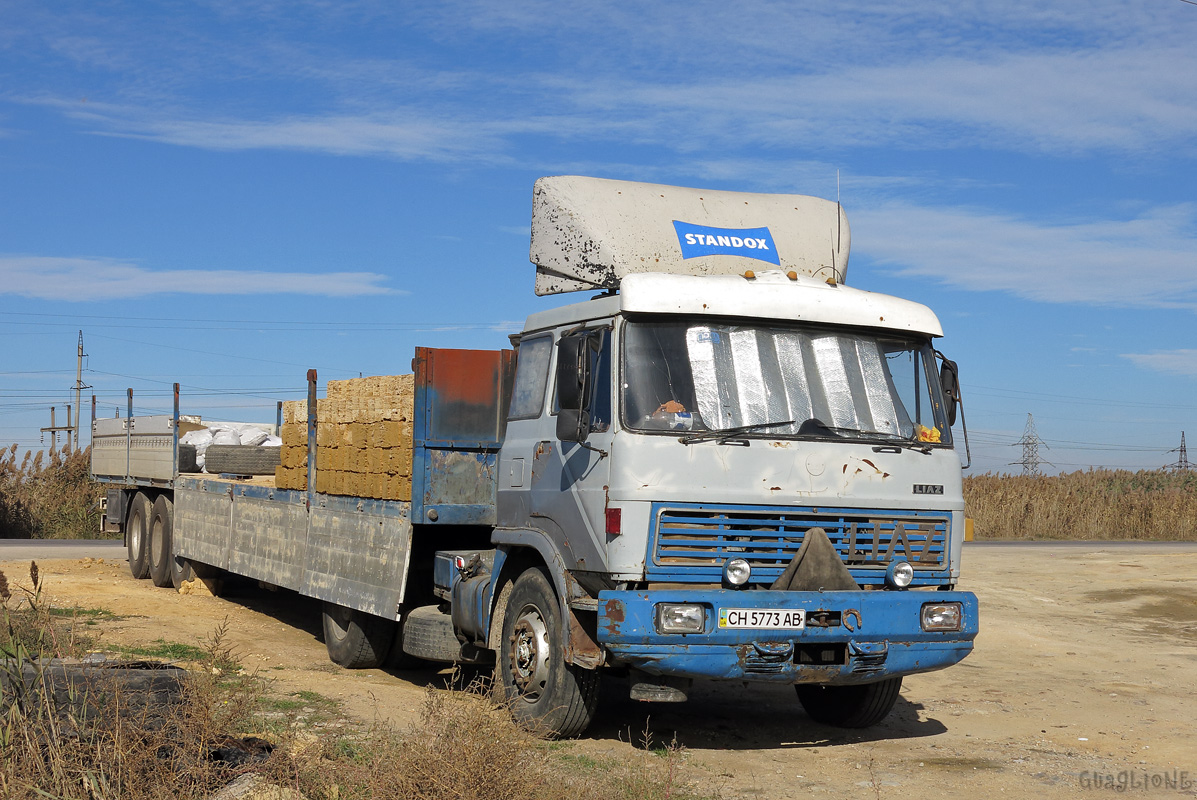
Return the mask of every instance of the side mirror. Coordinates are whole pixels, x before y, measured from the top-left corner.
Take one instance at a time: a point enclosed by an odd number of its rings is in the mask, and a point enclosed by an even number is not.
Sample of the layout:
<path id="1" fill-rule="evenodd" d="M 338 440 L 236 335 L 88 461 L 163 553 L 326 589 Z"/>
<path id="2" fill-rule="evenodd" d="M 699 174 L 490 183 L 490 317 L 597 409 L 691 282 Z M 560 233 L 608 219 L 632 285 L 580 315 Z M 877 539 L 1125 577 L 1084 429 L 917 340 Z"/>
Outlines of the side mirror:
<path id="1" fill-rule="evenodd" d="M 557 345 L 558 350 L 556 374 L 556 388 L 559 407 L 556 426 L 557 438 L 562 441 L 585 442 L 590 428 L 591 358 L 591 353 L 598 341 L 591 332 L 561 337 Z"/>
<path id="2" fill-rule="evenodd" d="M 961 399 L 957 364 L 952 360 L 943 359 L 940 369 L 940 383 L 944 397 L 947 402 L 946 413 L 949 426 L 955 425 L 958 407 Z"/>

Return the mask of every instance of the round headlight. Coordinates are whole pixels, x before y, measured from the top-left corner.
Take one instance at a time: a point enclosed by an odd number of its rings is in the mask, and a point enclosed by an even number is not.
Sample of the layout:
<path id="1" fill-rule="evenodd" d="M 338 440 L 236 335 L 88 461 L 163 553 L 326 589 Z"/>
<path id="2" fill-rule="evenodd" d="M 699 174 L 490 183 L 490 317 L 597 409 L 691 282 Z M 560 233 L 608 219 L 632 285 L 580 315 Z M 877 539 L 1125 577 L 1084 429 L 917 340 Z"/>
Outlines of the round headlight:
<path id="1" fill-rule="evenodd" d="M 725 585 L 733 587 L 739 587 L 745 585 L 751 577 L 751 568 L 749 564 L 745 559 L 739 558 L 733 558 L 726 562 L 723 569 L 723 577 Z"/>
<path id="2" fill-rule="evenodd" d="M 907 561 L 896 561 L 890 564 L 886 574 L 886 583 L 892 587 L 901 589 L 909 586 L 913 580 L 914 574 L 913 568 Z"/>

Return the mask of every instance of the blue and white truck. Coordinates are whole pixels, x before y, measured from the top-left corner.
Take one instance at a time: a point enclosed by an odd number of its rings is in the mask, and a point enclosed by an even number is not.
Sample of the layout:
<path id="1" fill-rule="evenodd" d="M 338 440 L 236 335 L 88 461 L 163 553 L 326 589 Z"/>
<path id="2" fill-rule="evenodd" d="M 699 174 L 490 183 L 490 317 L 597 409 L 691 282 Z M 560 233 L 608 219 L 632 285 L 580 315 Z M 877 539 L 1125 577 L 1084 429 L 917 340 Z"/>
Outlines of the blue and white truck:
<path id="1" fill-rule="evenodd" d="M 508 351 L 417 349 L 413 360 L 410 500 L 378 499 L 320 492 L 315 373 L 309 373 L 307 487 L 282 489 L 269 479 L 180 472 L 178 414 L 94 422 L 93 473 L 109 485 L 106 526 L 127 536 L 131 563 L 163 585 L 225 570 L 324 600 L 324 634 L 332 660 L 349 667 L 403 665 L 413 659 L 494 664 L 495 681 L 516 717 L 555 737 L 581 734 L 595 715 L 600 674 L 624 674 L 634 699 L 683 702 L 695 678 L 792 684 L 803 707 L 819 723 L 850 727 L 871 726 L 890 713 L 904 676 L 949 667 L 970 654 L 979 625 L 976 595 L 957 590 L 965 522 L 960 459 L 952 433 L 960 400 L 956 366 L 936 350 L 941 324 L 925 305 L 846 286 L 850 230 L 839 203 L 804 196 L 732 193 L 561 175 L 536 181 L 533 200 L 531 253 L 538 294 L 594 292 L 588 300 L 532 314 Z"/>

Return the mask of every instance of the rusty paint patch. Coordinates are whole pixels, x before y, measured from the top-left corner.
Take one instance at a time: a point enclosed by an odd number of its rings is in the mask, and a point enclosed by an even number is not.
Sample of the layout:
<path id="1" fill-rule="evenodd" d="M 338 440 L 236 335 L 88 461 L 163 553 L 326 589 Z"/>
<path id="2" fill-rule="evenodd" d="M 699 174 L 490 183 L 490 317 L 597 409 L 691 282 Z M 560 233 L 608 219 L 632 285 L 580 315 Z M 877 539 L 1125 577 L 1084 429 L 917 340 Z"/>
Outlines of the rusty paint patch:
<path id="1" fill-rule="evenodd" d="M 813 683 L 823 683 L 831 681 L 840 677 L 842 669 L 840 665 L 832 666 L 799 665 L 797 673 L 795 675 L 795 683 L 800 683 L 804 684 Z"/>
<path id="2" fill-rule="evenodd" d="M 569 607 L 569 645 L 566 652 L 567 661 L 583 668 L 594 669 L 602 665 L 604 658 L 603 650 L 597 643 L 591 632 L 590 627 L 583 623 L 573 609 Z M 588 617 L 593 616 L 587 612 Z"/>
<path id="3" fill-rule="evenodd" d="M 622 602 L 616 599 L 609 599 L 604 606 L 604 615 L 614 623 L 623 623 L 626 618 L 626 612 Z"/>

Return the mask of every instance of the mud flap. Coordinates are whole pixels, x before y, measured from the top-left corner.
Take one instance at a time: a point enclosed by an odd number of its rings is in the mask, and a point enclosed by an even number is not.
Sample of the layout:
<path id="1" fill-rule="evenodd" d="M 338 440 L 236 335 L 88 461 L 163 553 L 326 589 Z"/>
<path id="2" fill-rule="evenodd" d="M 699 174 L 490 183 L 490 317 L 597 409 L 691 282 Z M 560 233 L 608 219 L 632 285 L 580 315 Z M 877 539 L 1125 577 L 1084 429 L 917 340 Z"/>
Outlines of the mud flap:
<path id="1" fill-rule="evenodd" d="M 856 591 L 860 589 L 822 528 L 814 527 L 806 532 L 801 546 L 782 574 L 769 588 L 775 590 L 812 591 Z"/>

